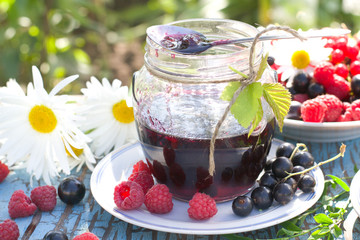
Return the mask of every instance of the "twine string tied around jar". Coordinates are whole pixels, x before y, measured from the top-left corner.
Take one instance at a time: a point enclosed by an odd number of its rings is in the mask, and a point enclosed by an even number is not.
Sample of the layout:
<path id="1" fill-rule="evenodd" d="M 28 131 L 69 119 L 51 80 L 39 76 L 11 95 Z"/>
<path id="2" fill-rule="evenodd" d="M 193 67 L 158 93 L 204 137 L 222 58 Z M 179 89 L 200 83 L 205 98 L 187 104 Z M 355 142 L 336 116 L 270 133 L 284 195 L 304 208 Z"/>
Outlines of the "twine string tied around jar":
<path id="1" fill-rule="evenodd" d="M 243 89 L 254 81 L 257 75 L 257 71 L 254 69 L 254 65 L 253 60 L 255 53 L 255 47 L 258 41 L 260 36 L 268 32 L 276 30 L 280 31 L 284 31 L 289 33 L 302 41 L 307 39 L 302 36 L 295 30 L 291 28 L 284 26 L 268 26 L 256 35 L 250 49 L 249 64 L 249 78 L 240 78 L 241 85 L 234 93 L 232 98 L 219 121 L 218 121 L 214 131 L 210 142 L 209 163 L 209 169 L 208 169 L 210 176 L 213 176 L 215 172 L 215 163 L 214 159 L 215 143 L 220 128 L 231 108 L 235 102 L 238 97 L 240 93 Z"/>

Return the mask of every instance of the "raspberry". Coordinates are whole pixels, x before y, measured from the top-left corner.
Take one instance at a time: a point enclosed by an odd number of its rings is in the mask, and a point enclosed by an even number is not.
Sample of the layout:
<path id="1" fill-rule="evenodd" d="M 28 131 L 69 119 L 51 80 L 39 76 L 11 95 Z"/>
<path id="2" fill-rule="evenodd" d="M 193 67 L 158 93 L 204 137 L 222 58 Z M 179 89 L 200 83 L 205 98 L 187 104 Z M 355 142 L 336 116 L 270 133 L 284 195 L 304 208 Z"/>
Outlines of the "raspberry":
<path id="1" fill-rule="evenodd" d="M 53 186 L 40 186 L 33 189 L 30 196 L 32 201 L 40 210 L 45 212 L 50 211 L 51 211 L 55 208 L 57 200 L 56 197 L 57 197 L 56 188 Z"/>
<path id="2" fill-rule="evenodd" d="M 15 221 L 8 219 L 1 223 L 0 224 L 0 239 L 3 240 L 16 240 L 18 239 L 20 235 L 18 226 Z"/>
<path id="3" fill-rule="evenodd" d="M 114 201 L 117 207 L 123 210 L 128 210 L 135 209 L 141 206 L 144 202 L 145 198 L 144 193 L 141 186 L 138 183 L 130 181 L 123 181 L 115 187 L 114 194 Z"/>
<path id="4" fill-rule="evenodd" d="M 7 165 L 2 163 L 0 160 L 0 183 L 6 178 L 10 171 L 9 170 Z"/>
<path id="5" fill-rule="evenodd" d="M 333 76 L 335 72 L 335 67 L 329 62 L 321 62 L 320 64 L 315 67 L 313 76 L 316 82 L 325 86 L 329 85 L 332 82 Z"/>
<path id="6" fill-rule="evenodd" d="M 349 73 L 349 71 L 346 65 L 342 63 L 338 64 L 335 67 L 335 74 L 336 74 L 344 78 L 345 80 L 348 77 Z"/>
<path id="7" fill-rule="evenodd" d="M 344 100 L 348 97 L 351 90 L 351 86 L 350 82 L 349 82 L 342 77 L 338 75 L 334 74 L 333 80 L 332 83 L 326 86 L 324 86 L 325 88 L 326 93 L 331 94 L 337 96 L 340 100 Z"/>
<path id="8" fill-rule="evenodd" d="M 168 187 L 166 185 L 162 184 L 158 184 L 156 185 L 155 185 L 149 190 L 145 196 L 145 205 L 147 208 L 151 213 L 164 214 L 169 212 L 173 209 L 172 195 L 169 191 Z"/>
<path id="9" fill-rule="evenodd" d="M 360 120 L 360 99 L 356 100 L 351 103 L 351 108 L 350 112 L 351 110 L 352 119 L 355 121 Z"/>
<path id="10" fill-rule="evenodd" d="M 316 98 L 326 104 L 327 108 L 324 119 L 325 122 L 332 122 L 337 121 L 337 120 L 342 113 L 343 109 L 343 104 L 340 100 L 340 99 L 333 95 L 328 94 L 322 95 L 321 95 Z"/>
<path id="11" fill-rule="evenodd" d="M 336 40 L 334 45 L 333 48 L 335 49 L 339 49 L 343 51 L 345 53 L 347 49 L 347 47 L 348 39 L 343 37 L 340 38 Z"/>
<path id="12" fill-rule="evenodd" d="M 356 60 L 359 53 L 359 47 L 355 45 L 354 46 L 352 45 L 347 45 L 346 57 L 347 57 L 352 61 Z"/>
<path id="13" fill-rule="evenodd" d="M 301 116 L 304 122 L 323 122 L 327 108 L 326 104 L 319 100 L 315 98 L 316 99 L 310 99 L 304 102 L 301 106 Z"/>
<path id="14" fill-rule="evenodd" d="M 217 209 L 216 205 L 215 200 L 208 195 L 198 192 L 193 197 L 189 202 L 189 206 L 190 206 L 188 210 L 189 217 L 197 220 L 201 220 L 208 219 L 215 215 L 217 213 Z"/>
<path id="15" fill-rule="evenodd" d="M 337 119 L 337 123 L 338 122 L 352 121 L 353 120 L 352 116 L 352 112 L 348 110 L 349 111 L 344 111 L 346 112 L 339 116 L 339 118 Z"/>
<path id="16" fill-rule="evenodd" d="M 353 76 L 358 75 L 356 74 L 360 74 L 360 61 L 356 60 L 354 61 L 350 64 L 350 72 L 352 75 Z"/>
<path id="17" fill-rule="evenodd" d="M 343 51 L 339 49 L 334 49 L 336 50 L 333 50 L 330 56 L 331 61 L 334 65 L 342 62 L 345 60 L 345 55 Z"/>
<path id="18" fill-rule="evenodd" d="M 85 232 L 87 233 L 84 233 L 75 237 L 73 240 L 99 240 L 99 238 L 94 234 L 90 232 Z"/>
<path id="19" fill-rule="evenodd" d="M 15 218 L 26 217 L 34 214 L 34 213 L 37 209 L 36 205 L 30 201 L 32 200 L 27 196 L 25 194 L 23 190 L 16 190 L 12 195 L 9 202 L 8 207 L 8 211 L 11 218 Z"/>
<path id="20" fill-rule="evenodd" d="M 154 181 L 152 176 L 149 172 L 145 171 L 139 171 L 134 173 L 133 173 L 129 176 L 128 180 L 131 181 L 138 183 L 142 188 L 145 195 L 149 189 L 154 185 Z"/>
<path id="21" fill-rule="evenodd" d="M 297 101 L 301 103 L 302 103 L 307 100 L 309 99 L 309 98 L 308 94 L 304 93 L 303 94 L 299 93 L 298 94 L 294 94 L 292 97 L 293 99 L 291 100 L 296 101 Z"/>
<path id="22" fill-rule="evenodd" d="M 151 173 L 151 172 L 147 164 L 145 163 L 141 160 L 139 161 L 133 165 L 133 169 L 132 173 L 138 172 L 141 171 L 147 171 L 150 175 Z"/>

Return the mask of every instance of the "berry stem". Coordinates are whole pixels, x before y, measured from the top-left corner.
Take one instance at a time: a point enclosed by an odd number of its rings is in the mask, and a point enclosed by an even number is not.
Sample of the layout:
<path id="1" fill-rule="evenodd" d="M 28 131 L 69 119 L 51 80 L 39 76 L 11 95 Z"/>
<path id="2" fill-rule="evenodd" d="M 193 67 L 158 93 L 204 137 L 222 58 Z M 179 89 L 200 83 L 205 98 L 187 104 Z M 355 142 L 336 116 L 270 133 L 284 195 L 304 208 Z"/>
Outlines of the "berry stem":
<path id="1" fill-rule="evenodd" d="M 298 152 L 301 147 L 302 147 L 304 148 L 299 151 L 308 151 L 307 146 L 303 143 L 297 143 L 295 148 L 292 153 L 289 159 L 291 162 L 292 160 L 292 159 L 297 152 Z"/>
<path id="2" fill-rule="evenodd" d="M 320 166 L 328 163 L 337 159 L 341 157 L 344 157 L 344 154 L 346 150 L 346 145 L 342 143 L 340 147 L 339 153 L 335 156 L 329 159 L 318 163 L 311 167 L 299 172 L 293 173 L 289 173 L 289 175 L 284 178 L 284 182 L 285 181 L 289 178 L 293 176 L 303 174 L 308 172 Z M 292 157 L 291 155 L 290 159 Z M 295 150 L 294 151 L 295 153 Z"/>

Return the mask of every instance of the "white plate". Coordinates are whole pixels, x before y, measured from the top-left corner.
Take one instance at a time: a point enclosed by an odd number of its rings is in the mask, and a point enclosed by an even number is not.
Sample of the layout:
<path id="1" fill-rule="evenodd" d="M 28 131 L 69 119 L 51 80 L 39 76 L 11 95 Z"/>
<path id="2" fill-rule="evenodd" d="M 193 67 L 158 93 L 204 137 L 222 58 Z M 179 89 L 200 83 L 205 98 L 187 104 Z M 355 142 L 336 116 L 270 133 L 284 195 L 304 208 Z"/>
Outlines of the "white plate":
<path id="1" fill-rule="evenodd" d="M 311 173 L 316 179 L 315 193 L 304 194 L 299 189 L 291 202 L 284 206 L 275 203 L 267 210 L 262 212 L 255 210 L 246 218 L 237 217 L 232 211 L 232 201 L 225 202 L 217 204 L 218 212 L 215 216 L 208 220 L 202 221 L 193 220 L 187 215 L 188 203 L 173 199 L 174 206 L 172 211 L 167 214 L 153 214 L 147 211 L 144 205 L 140 208 L 136 210 L 126 211 L 118 209 L 114 203 L 113 198 L 113 192 L 116 185 L 127 178 L 131 173 L 133 164 L 140 160 L 145 159 L 139 142 L 134 144 L 125 146 L 112 152 L 99 162 L 93 172 L 90 180 L 92 194 L 101 207 L 114 216 L 129 223 L 154 230 L 184 234 L 199 234 L 203 235 L 235 233 L 244 232 L 264 228 L 275 225 L 290 219 L 302 213 L 315 204 L 322 194 L 324 186 L 324 176 L 322 172 L 319 168 L 315 169 Z M 276 147 L 280 144 L 280 140 L 273 140 L 270 156 L 274 156 Z"/>
<path id="2" fill-rule="evenodd" d="M 359 186 L 360 180 L 360 171 L 358 171 L 353 178 L 351 182 L 350 189 L 350 197 L 353 208 L 355 210 L 359 217 L 360 217 L 360 184 Z"/>
<path id="3" fill-rule="evenodd" d="M 315 123 L 299 121 L 300 120 L 285 119 L 282 133 L 280 133 L 282 136 L 302 141 L 321 142 L 339 142 L 354 139 L 360 137 L 360 121 L 338 122 L 333 122 Z"/>

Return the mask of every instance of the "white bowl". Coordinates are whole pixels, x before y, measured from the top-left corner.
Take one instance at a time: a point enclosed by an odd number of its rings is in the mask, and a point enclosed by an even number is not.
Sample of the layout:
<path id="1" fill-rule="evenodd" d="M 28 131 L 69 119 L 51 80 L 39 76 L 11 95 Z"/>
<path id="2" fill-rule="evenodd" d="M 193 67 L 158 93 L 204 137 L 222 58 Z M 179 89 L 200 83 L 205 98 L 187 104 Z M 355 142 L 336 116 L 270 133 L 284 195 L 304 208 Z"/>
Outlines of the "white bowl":
<path id="1" fill-rule="evenodd" d="M 318 123 L 304 122 L 299 120 L 285 119 L 284 122 L 283 131 L 280 133 L 278 129 L 277 133 L 285 137 L 297 140 L 315 142 L 339 142 L 354 139 L 360 137 L 360 121 L 338 122 L 330 122 Z"/>

